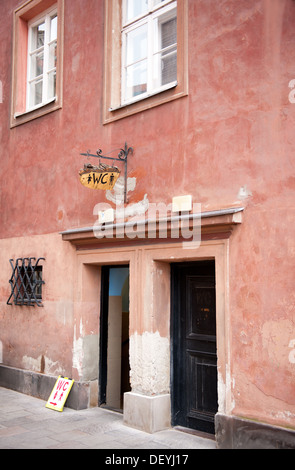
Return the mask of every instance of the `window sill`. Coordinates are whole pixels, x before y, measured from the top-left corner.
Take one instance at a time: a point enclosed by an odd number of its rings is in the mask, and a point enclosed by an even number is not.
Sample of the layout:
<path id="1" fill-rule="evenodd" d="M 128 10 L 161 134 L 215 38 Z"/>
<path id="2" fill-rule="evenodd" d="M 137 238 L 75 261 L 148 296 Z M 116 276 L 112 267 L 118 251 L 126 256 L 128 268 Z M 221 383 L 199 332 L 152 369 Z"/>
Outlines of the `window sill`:
<path id="1" fill-rule="evenodd" d="M 56 97 L 46 102 L 36 106 L 35 107 L 23 112 L 17 113 L 14 114 L 14 118 L 17 119 L 17 118 L 22 116 L 27 115 L 48 105 L 54 102 L 56 102 Z"/>
<path id="2" fill-rule="evenodd" d="M 160 89 L 158 89 L 153 92 L 149 93 L 145 93 L 135 98 L 120 105 L 112 107 L 108 110 L 111 112 L 121 109 L 134 104 L 142 101 L 146 99 L 160 94 L 168 90 L 176 88 L 178 84 L 177 81 L 175 81 L 163 87 Z"/>
<path id="3" fill-rule="evenodd" d="M 183 87 L 177 84 L 169 88 L 156 93 L 150 95 L 127 104 L 121 105 L 116 107 L 108 108 L 104 116 L 103 124 L 107 124 L 120 119 L 136 114 L 136 113 L 151 109 L 155 107 L 169 102 L 179 98 L 184 97 L 188 95 L 187 87 Z"/>
<path id="4" fill-rule="evenodd" d="M 22 112 L 16 113 L 11 117 L 11 121 L 10 126 L 12 128 L 17 126 L 23 124 L 40 117 L 57 110 L 61 108 L 62 106 L 60 102 L 57 98 L 55 98 L 47 102 L 37 106 L 30 110 Z"/>

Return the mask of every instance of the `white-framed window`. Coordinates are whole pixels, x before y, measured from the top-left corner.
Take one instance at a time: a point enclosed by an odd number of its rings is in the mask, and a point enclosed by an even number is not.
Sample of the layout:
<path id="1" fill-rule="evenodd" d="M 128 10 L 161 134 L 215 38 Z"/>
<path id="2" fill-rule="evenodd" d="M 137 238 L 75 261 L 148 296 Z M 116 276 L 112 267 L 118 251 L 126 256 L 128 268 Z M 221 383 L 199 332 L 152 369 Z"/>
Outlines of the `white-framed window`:
<path id="1" fill-rule="evenodd" d="M 64 0 L 24 0 L 24 3 L 14 10 L 13 19 L 13 44 L 10 124 L 11 128 L 18 126 L 45 115 L 61 109 L 63 94 L 63 60 L 64 38 Z"/>
<path id="2" fill-rule="evenodd" d="M 57 55 L 57 38 L 58 24 L 57 8 L 48 10 L 38 17 L 32 20 L 28 24 L 28 56 L 27 79 L 27 89 L 26 110 L 29 111 L 45 105 L 56 99 L 56 77 Z"/>
<path id="3" fill-rule="evenodd" d="M 177 86 L 177 1 L 167 0 L 123 0 L 122 29 L 122 70 L 121 93 L 121 104 L 123 105 L 134 102 L 173 87 Z"/>

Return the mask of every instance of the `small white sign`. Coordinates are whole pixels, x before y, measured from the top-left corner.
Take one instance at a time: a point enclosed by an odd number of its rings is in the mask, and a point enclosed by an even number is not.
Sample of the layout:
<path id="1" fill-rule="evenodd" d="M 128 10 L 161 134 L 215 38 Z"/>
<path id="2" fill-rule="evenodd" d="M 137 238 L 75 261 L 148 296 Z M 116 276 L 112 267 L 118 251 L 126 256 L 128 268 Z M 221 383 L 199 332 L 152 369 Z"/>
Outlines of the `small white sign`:
<path id="1" fill-rule="evenodd" d="M 183 195 L 185 196 L 181 196 L 173 197 L 172 202 L 172 212 L 190 212 L 192 209 L 192 196 L 190 195 Z"/>

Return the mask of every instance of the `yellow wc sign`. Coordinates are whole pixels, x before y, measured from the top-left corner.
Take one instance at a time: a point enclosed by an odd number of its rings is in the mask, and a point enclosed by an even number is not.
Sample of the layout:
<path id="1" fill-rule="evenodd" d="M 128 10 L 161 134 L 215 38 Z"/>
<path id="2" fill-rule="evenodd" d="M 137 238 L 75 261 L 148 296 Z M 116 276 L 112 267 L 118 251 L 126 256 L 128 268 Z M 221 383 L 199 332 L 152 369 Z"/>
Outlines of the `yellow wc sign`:
<path id="1" fill-rule="evenodd" d="M 80 177 L 80 181 L 82 185 L 91 189 L 95 189 L 112 190 L 117 180 L 120 175 L 120 171 L 115 167 L 110 167 L 101 164 L 100 167 L 95 167 L 91 165 L 85 165 L 83 170 L 79 172 Z"/>
<path id="2" fill-rule="evenodd" d="M 72 387 L 75 380 L 69 379 L 66 377 L 59 376 L 56 382 L 48 400 L 45 407 L 55 410 L 62 412 L 63 408 Z"/>

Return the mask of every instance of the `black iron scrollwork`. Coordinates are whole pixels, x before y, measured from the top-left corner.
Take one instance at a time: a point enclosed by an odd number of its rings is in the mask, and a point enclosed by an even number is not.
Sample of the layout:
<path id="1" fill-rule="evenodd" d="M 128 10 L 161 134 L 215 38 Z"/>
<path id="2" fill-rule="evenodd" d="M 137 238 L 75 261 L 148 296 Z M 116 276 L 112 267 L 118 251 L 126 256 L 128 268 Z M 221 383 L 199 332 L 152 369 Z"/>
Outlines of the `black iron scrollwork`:
<path id="1" fill-rule="evenodd" d="M 105 155 L 102 155 L 102 150 L 98 149 L 95 154 L 90 154 L 90 152 L 88 149 L 87 153 L 81 153 L 80 155 L 88 157 L 93 157 L 101 159 L 124 162 L 124 202 L 127 203 L 127 169 L 128 155 L 133 152 L 133 148 L 128 146 L 126 142 L 124 148 L 119 149 L 119 153 L 118 153 L 117 157 L 113 157 Z"/>

